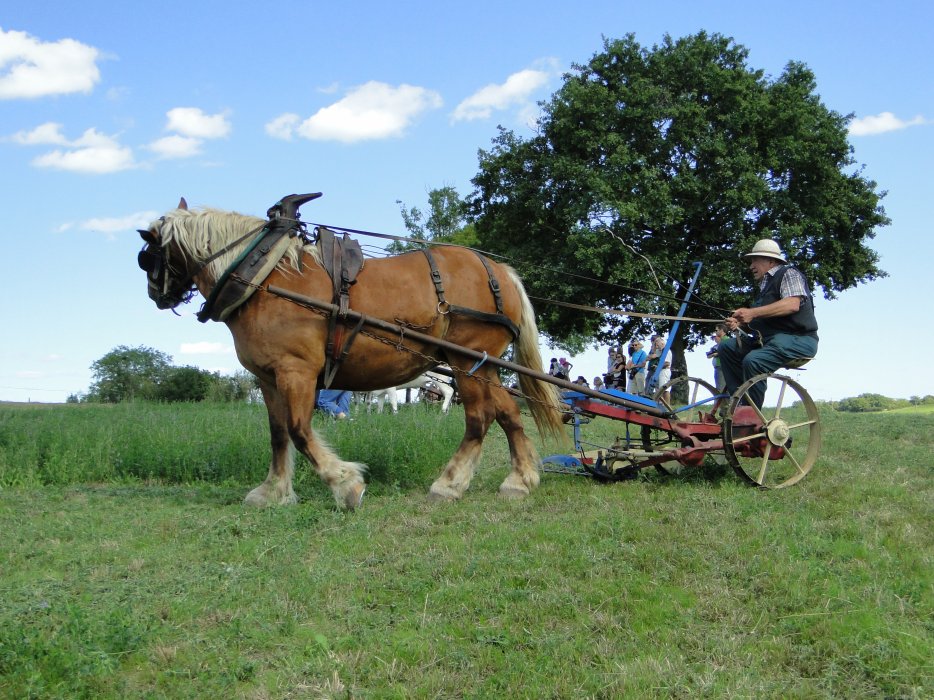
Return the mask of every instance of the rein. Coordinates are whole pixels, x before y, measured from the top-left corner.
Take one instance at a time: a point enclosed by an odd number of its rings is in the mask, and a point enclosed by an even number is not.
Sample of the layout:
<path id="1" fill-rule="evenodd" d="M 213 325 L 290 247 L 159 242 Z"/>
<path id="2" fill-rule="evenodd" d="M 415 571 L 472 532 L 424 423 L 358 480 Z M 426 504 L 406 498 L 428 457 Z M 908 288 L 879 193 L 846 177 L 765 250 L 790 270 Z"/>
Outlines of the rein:
<path id="1" fill-rule="evenodd" d="M 597 307 L 582 305 L 537 297 L 529 295 L 529 298 L 547 303 L 574 309 L 611 315 L 630 316 L 644 318 L 667 320 L 680 320 L 703 323 L 719 323 L 723 322 L 723 318 L 700 318 L 644 313 Z"/>

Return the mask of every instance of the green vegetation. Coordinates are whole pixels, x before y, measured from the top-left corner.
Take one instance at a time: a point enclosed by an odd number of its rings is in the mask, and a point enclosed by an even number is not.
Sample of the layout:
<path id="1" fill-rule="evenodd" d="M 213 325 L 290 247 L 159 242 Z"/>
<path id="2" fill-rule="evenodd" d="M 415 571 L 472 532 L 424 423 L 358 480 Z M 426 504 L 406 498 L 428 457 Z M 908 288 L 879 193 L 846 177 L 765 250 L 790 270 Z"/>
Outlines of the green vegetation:
<path id="1" fill-rule="evenodd" d="M 865 393 L 855 397 L 843 399 L 835 404 L 837 410 L 849 412 L 870 412 L 891 410 L 912 407 L 922 407 L 927 406 L 934 407 L 934 396 L 928 395 L 921 397 L 914 396 L 909 399 L 893 399 L 879 394 Z"/>
<path id="2" fill-rule="evenodd" d="M 824 452 L 808 479 L 786 491 L 762 492 L 746 487 L 735 476 L 705 470 L 677 478 L 646 472 L 642 479 L 606 486 L 578 477 L 544 474 L 541 488 L 526 501 L 503 501 L 494 495 L 509 460 L 502 432 L 492 428 L 476 481 L 461 503 L 431 505 L 424 493 L 461 436 L 462 413 L 444 417 L 415 405 L 395 416 L 357 415 L 352 423 L 316 420 L 322 433 L 342 455 L 371 462 L 370 492 L 360 512 L 335 511 L 330 494 L 302 463 L 297 473 L 298 506 L 263 510 L 245 509 L 240 500 L 265 474 L 268 448 L 263 407 L 247 404 L 127 404 L 0 408 L 0 697 L 188 698 L 389 697 L 772 697 L 921 698 L 934 696 L 932 564 L 934 413 L 841 414 L 823 406 Z M 623 425 L 596 420 L 590 434 L 610 439 Z"/>
<path id="3" fill-rule="evenodd" d="M 240 401 L 246 399 L 257 386 L 254 377 L 247 372 L 241 371 L 231 376 L 227 376 L 190 366 L 172 366 L 172 357 L 163 352 L 143 346 L 135 347 L 119 346 L 94 362 L 90 367 L 94 381 L 86 394 L 68 396 L 68 403 L 90 402 L 103 403 L 116 403 L 124 401 L 149 400 L 168 402 L 213 401 Z"/>

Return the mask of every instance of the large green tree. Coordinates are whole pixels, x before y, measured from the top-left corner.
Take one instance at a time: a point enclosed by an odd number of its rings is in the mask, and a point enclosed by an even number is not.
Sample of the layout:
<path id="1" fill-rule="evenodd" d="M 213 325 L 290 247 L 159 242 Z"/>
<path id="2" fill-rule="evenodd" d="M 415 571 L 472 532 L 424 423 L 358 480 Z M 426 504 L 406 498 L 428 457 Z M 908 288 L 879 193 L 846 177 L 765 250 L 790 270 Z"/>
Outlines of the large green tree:
<path id="1" fill-rule="evenodd" d="M 817 94 L 815 76 L 805 65 L 792 61 L 774 81 L 747 64 L 748 50 L 727 37 L 701 33 L 645 49 L 632 37 L 604 41 L 603 51 L 565 76 L 561 87 L 545 105 L 535 135 L 526 139 L 502 128 L 490 151 L 481 151 L 474 191 L 468 200 L 480 247 L 508 256 L 520 271 L 532 295 L 579 304 L 669 315 L 677 311 L 695 260 L 704 263 L 697 299 L 687 315 L 716 318 L 749 301 L 753 284 L 739 258 L 759 238 L 775 238 L 813 284 L 829 299 L 837 292 L 882 276 L 876 253 L 866 246 L 878 227 L 888 224 L 876 187 L 855 164 L 846 135 L 849 118 L 825 107 Z M 538 303 L 540 328 L 560 345 L 575 350 L 590 342 L 617 342 L 654 330 L 667 331 L 671 322 L 598 314 Z M 683 367 L 683 352 L 712 332 L 708 324 L 683 323 L 675 341 L 675 367 Z"/>
<path id="2" fill-rule="evenodd" d="M 88 396 L 88 400 L 109 403 L 138 399 L 152 399 L 156 397 L 158 387 L 171 368 L 172 357 L 166 353 L 144 346 L 132 348 L 127 346 L 118 346 L 91 365 L 93 380 Z"/>

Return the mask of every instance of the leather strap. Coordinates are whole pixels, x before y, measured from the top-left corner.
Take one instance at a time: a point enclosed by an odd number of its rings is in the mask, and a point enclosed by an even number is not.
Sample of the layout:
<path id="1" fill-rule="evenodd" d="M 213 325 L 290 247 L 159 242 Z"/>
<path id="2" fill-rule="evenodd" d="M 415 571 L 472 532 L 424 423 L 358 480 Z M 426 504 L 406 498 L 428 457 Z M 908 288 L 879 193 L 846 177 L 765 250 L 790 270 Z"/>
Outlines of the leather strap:
<path id="1" fill-rule="evenodd" d="M 439 302 L 439 311 L 443 312 L 442 307 L 447 307 L 441 275 L 433 256 L 429 248 L 422 248 L 421 251 L 425 256 L 429 265 L 431 278 L 434 285 Z"/>

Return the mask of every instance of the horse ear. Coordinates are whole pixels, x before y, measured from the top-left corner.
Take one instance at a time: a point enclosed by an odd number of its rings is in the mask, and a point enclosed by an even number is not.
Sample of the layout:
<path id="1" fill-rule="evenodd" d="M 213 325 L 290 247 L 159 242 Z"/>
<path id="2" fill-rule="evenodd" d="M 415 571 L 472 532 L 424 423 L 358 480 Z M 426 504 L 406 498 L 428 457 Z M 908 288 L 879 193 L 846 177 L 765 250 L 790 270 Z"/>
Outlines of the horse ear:
<path id="1" fill-rule="evenodd" d="M 183 210 L 188 210 L 188 206 L 186 201 L 184 197 L 182 197 L 177 208 Z"/>

